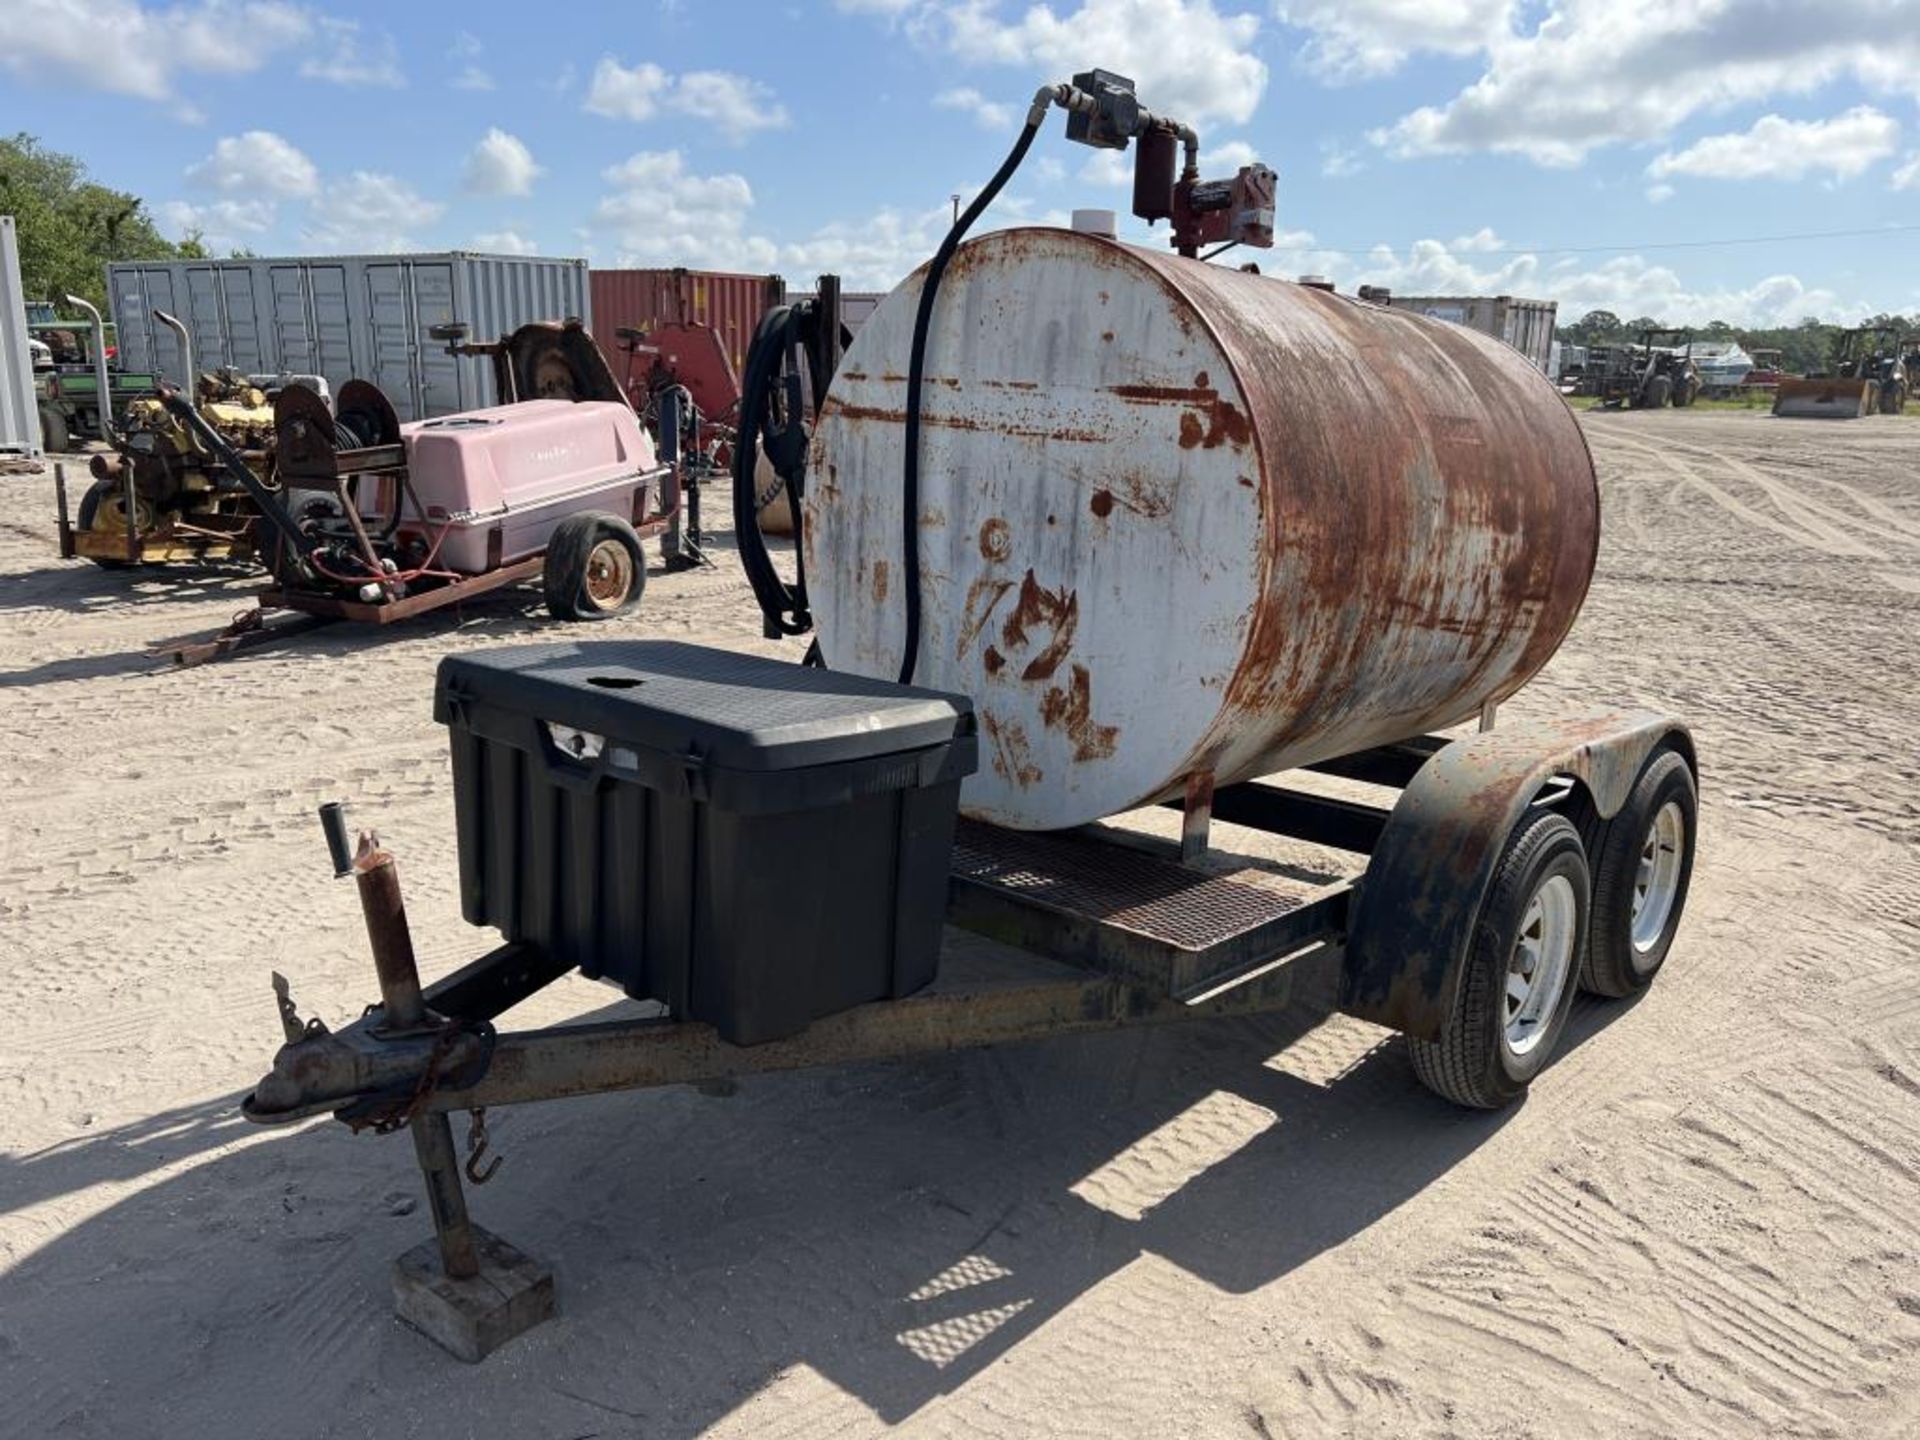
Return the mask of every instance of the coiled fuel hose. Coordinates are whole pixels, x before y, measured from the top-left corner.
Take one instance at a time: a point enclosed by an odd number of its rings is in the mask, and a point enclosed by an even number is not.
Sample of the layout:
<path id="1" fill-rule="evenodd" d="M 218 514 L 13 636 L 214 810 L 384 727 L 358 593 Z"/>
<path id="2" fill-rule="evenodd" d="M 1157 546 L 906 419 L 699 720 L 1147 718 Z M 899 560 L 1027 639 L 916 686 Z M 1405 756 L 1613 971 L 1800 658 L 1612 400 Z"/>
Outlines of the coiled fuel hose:
<path id="1" fill-rule="evenodd" d="M 774 570 L 757 520 L 760 503 L 753 474 L 762 442 L 788 491 L 795 518 L 796 556 L 802 552 L 800 501 L 804 486 L 805 441 L 799 430 L 800 385 L 796 358 L 818 318 L 807 301 L 793 307 L 775 307 L 763 317 L 750 350 L 742 394 L 740 434 L 733 465 L 736 535 L 743 563 L 766 620 L 768 637 L 803 633 L 811 627 L 802 561 L 795 584 L 787 586 Z M 960 242 L 1022 164 L 1050 108 L 1091 109 L 1092 99 L 1069 84 L 1043 86 L 1035 95 L 1022 130 L 998 170 L 955 221 L 927 267 L 912 332 L 905 404 L 902 549 L 905 633 L 898 681 L 909 684 L 916 670 L 921 628 L 920 556 L 918 530 L 922 388 L 928 330 L 942 278 Z M 784 391 L 784 424 L 774 426 L 770 407 L 777 387 Z M 828 377 L 813 376 L 815 412 L 824 400 Z"/>

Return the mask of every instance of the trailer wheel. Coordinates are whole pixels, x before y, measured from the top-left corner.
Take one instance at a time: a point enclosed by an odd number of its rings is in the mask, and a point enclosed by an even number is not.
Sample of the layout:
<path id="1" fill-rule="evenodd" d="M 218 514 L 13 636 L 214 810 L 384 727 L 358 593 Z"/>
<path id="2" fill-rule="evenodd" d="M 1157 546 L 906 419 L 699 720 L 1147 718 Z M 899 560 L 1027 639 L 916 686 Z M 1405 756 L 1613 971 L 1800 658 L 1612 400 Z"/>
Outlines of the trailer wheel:
<path id="1" fill-rule="evenodd" d="M 1646 765 L 1627 802 L 1610 823 L 1595 862 L 1593 914 L 1588 950 L 1581 972 L 1581 987 L 1606 997 L 1622 998 L 1646 989 L 1662 965 L 1676 933 L 1687 898 L 1697 834 L 1697 796 L 1691 769 L 1682 754 L 1664 748 Z"/>
<path id="2" fill-rule="evenodd" d="M 554 618 L 565 621 L 606 620 L 639 603 L 647 577 L 641 543 L 631 524 L 611 514 L 588 512 L 564 519 L 551 534 L 543 566 L 543 585 L 547 609 Z"/>
<path id="3" fill-rule="evenodd" d="M 49 406 L 43 406 L 38 410 L 42 439 L 42 450 L 48 454 L 64 454 L 71 449 L 71 434 L 66 419 L 61 413 Z"/>
<path id="4" fill-rule="evenodd" d="M 1442 1034 L 1435 1040 L 1408 1037 L 1414 1073 L 1428 1088 L 1454 1103 L 1471 1108 L 1497 1109 L 1518 1098 L 1550 1059 L 1566 1023 L 1586 937 L 1590 892 L 1589 871 L 1579 833 L 1565 817 L 1551 810 L 1533 810 L 1515 827 L 1480 910 L 1457 1003 Z"/>

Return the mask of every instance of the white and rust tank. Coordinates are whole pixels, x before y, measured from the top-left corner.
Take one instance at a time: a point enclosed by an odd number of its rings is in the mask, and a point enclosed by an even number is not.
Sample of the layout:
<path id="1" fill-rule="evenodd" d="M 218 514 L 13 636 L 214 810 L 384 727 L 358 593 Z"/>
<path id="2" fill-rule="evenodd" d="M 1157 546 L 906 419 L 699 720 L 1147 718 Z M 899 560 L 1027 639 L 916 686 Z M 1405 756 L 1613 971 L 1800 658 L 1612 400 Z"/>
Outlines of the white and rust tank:
<path id="1" fill-rule="evenodd" d="M 969 694 L 979 712 L 984 760 L 962 793 L 969 815 L 1022 829 L 1069 827 L 1182 793 L 1190 776 L 1222 785 L 1452 725 L 1515 692 L 1552 656 L 1573 623 L 1591 580 L 1599 532 L 1596 474 L 1576 421 L 1551 384 L 1512 349 L 1465 328 L 1283 281 L 1052 228 L 988 234 L 957 251 L 938 294 L 926 353 L 917 536 L 923 609 L 914 683 Z M 905 382 L 923 269 L 899 286 L 864 324 L 838 371 L 814 431 L 803 532 L 809 590 L 824 661 L 833 668 L 892 679 L 902 666 Z"/>

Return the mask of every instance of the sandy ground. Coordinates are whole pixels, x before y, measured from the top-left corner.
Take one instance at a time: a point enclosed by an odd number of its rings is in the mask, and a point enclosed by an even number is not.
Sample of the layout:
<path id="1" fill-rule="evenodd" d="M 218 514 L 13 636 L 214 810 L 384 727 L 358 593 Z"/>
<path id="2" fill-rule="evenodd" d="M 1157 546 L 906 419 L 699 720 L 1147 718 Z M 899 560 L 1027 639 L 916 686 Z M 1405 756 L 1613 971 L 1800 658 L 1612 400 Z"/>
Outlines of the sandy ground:
<path id="1" fill-rule="evenodd" d="M 245 575 L 111 574 L 54 559 L 52 484 L 42 475 L 0 480 L 0 1433 L 9 1437 L 846 1435 L 1463 1436 L 1920 1436 L 1920 422 L 1776 423 L 1755 416 L 1664 413 L 1590 417 L 1607 523 L 1593 596 L 1565 649 L 1508 714 L 1637 701 L 1687 715 L 1704 754 L 1704 853 L 1674 959 L 1638 1006 L 1580 1001 L 1566 1053 L 1514 1112 L 1467 1116 L 1425 1095 L 1385 1032 L 1336 1016 L 1224 1023 L 750 1081 L 726 1098 L 681 1090 L 497 1112 L 491 1127 L 507 1168 L 474 1202 L 479 1219 L 555 1265 L 563 1314 L 476 1369 L 457 1364 L 390 1316 L 390 1261 L 427 1233 L 408 1145 L 323 1123 L 258 1133 L 234 1109 L 279 1041 L 267 972 L 288 972 L 304 1011 L 342 1022 L 375 993 L 351 889 L 331 880 L 313 807 L 344 795 L 400 854 L 425 969 L 438 974 L 489 944 L 458 921 L 446 742 L 428 714 L 434 662 L 448 652 L 557 633 L 523 592 L 380 634 L 338 631 L 191 672 L 154 671 L 145 643 L 223 623 L 252 583 Z M 718 571 L 653 579 L 643 612 L 616 630 L 763 647 L 730 556 Z M 608 1009 L 609 992 L 577 980 L 531 1007 L 533 1020 Z"/>

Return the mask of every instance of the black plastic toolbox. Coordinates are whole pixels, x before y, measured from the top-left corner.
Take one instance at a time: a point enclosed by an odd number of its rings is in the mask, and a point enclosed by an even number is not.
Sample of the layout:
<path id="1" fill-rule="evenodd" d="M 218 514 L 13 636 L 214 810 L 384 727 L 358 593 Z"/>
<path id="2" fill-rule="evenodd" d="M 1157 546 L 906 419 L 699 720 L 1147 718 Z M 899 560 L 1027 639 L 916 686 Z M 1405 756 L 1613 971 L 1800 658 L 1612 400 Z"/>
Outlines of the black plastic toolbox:
<path id="1" fill-rule="evenodd" d="M 960 782 L 977 765 L 974 717 L 967 698 L 672 641 L 629 641 L 505 647 L 441 661 L 434 716 L 450 729 L 463 915 L 621 986 L 630 996 L 662 1001 L 676 1017 L 712 1023 L 724 1039 L 745 1046 L 791 1035 L 822 1015 L 920 989 L 936 975 Z"/>

